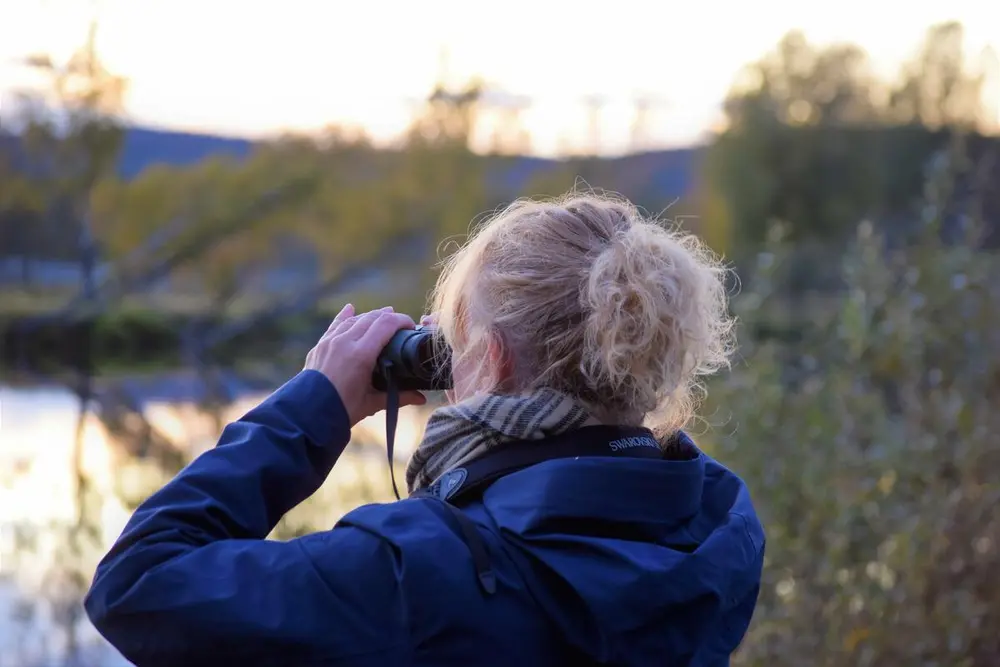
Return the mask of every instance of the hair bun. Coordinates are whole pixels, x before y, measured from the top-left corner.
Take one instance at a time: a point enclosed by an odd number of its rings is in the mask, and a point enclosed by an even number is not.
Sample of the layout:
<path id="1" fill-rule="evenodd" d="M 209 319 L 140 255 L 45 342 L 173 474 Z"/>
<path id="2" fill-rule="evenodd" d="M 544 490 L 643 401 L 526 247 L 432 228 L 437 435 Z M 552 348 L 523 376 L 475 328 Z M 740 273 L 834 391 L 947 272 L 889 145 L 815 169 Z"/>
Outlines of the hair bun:
<path id="1" fill-rule="evenodd" d="M 607 400 L 646 414 L 664 407 L 669 427 L 680 427 L 690 415 L 694 398 L 692 391 L 699 376 L 714 372 L 729 363 L 733 322 L 729 317 L 724 278 L 725 269 L 697 237 L 666 230 L 658 224 L 638 220 L 614 236 L 594 260 L 582 296 L 586 317 L 581 369 L 590 388 Z"/>

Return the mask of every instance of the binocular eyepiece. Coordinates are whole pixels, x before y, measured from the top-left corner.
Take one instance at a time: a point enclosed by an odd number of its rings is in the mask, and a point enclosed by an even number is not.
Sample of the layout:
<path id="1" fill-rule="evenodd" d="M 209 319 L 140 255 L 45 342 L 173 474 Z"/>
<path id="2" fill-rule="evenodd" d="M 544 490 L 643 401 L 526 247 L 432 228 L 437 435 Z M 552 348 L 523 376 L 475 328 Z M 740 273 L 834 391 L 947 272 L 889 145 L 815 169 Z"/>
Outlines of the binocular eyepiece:
<path id="1" fill-rule="evenodd" d="M 442 391 L 452 388 L 451 357 L 447 350 L 435 350 L 432 327 L 418 326 L 413 329 L 404 329 L 397 332 L 383 349 L 378 358 L 372 377 L 373 388 L 385 392 L 391 383 L 399 391 L 416 390 L 421 391 Z"/>

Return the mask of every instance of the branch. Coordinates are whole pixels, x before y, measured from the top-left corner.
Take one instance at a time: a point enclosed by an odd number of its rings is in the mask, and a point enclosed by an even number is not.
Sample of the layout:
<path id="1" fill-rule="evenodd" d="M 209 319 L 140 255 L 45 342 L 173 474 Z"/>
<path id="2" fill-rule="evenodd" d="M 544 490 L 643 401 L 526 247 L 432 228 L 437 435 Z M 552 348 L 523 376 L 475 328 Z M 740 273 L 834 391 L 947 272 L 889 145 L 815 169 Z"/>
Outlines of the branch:
<path id="1" fill-rule="evenodd" d="M 290 301 L 280 300 L 237 321 L 222 325 L 208 332 L 199 342 L 203 350 L 208 350 L 252 329 L 259 324 L 266 321 L 298 314 L 314 306 L 323 298 L 341 290 L 343 286 L 356 279 L 374 265 L 382 265 L 405 258 L 413 243 L 422 237 L 422 232 L 411 232 L 396 237 L 393 243 L 385 245 L 376 256 L 350 266 L 336 275 L 306 291 L 297 298 Z"/>
<path id="2" fill-rule="evenodd" d="M 108 310 L 112 303 L 131 293 L 140 291 L 170 274 L 175 268 L 195 259 L 216 241 L 230 234 L 249 229 L 277 209 L 308 194 L 316 187 L 316 180 L 312 178 L 302 178 L 268 192 L 250 204 L 214 224 L 205 225 L 196 221 L 176 219 L 168 223 L 168 228 L 157 233 L 143 246 L 128 255 L 127 263 L 136 262 L 136 258 L 148 257 L 170 240 L 181 236 L 184 231 L 196 227 L 207 227 L 208 231 L 189 239 L 169 255 L 161 259 L 140 275 L 131 275 L 122 265 L 112 271 L 98 289 L 96 299 L 90 299 L 85 291 L 81 291 L 60 310 L 26 320 L 25 325 L 29 327 L 70 320 L 85 314 L 99 314 Z"/>

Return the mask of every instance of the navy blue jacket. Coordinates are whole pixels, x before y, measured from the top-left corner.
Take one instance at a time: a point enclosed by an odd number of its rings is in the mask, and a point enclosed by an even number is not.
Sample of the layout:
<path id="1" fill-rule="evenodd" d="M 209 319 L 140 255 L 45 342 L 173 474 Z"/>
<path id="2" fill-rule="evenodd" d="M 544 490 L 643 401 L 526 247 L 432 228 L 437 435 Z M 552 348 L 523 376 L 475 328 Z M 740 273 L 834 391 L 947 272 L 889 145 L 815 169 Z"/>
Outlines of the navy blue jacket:
<path id="1" fill-rule="evenodd" d="M 96 628 L 131 661 L 141 666 L 193 667 L 197 665 L 372 666 L 696 665 L 725 666 L 747 629 L 758 595 L 765 538 L 742 480 L 702 453 L 684 461 L 582 457 L 546 461 L 503 477 L 463 511 L 475 522 L 496 574 L 497 593 L 487 596 L 477 584 L 470 549 L 440 501 L 426 497 L 365 506 L 348 513 L 333 529 L 285 542 L 264 539 L 283 515 L 318 489 L 351 438 L 346 411 L 331 383 L 314 370 L 301 373 L 223 432 L 219 446 L 203 454 L 139 507 L 98 569 L 84 605 Z"/>

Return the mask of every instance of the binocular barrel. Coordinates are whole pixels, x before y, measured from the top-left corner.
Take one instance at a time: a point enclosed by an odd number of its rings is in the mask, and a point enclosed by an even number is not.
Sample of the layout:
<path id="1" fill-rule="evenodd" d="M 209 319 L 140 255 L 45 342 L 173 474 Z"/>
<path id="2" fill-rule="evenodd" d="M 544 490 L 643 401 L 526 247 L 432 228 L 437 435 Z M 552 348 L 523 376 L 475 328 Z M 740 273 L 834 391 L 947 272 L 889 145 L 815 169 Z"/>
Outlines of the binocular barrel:
<path id="1" fill-rule="evenodd" d="M 419 326 L 414 329 L 406 329 L 398 331 L 384 348 L 379 357 L 373 373 L 372 383 L 374 388 L 382 392 L 388 388 L 390 379 L 397 390 L 440 391 L 452 388 L 451 363 L 450 355 L 447 350 L 435 349 L 433 328 Z"/>

